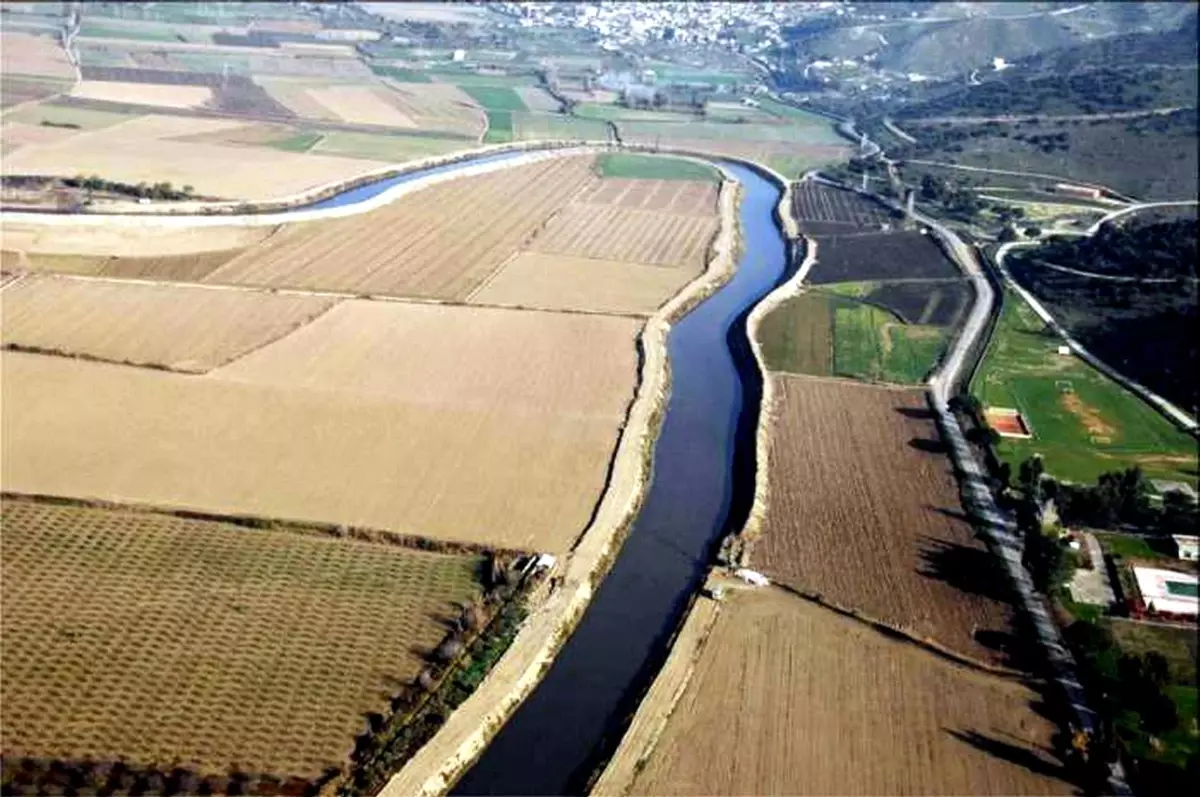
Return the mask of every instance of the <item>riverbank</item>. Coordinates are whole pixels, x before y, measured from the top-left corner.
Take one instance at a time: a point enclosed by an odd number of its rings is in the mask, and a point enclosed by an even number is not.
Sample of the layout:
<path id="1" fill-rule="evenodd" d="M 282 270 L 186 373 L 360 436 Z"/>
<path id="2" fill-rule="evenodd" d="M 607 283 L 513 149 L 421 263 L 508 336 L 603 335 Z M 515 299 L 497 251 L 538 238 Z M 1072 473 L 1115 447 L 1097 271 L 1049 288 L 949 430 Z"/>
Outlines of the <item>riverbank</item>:
<path id="1" fill-rule="evenodd" d="M 670 394 L 670 365 L 666 346 L 672 324 L 728 281 L 734 271 L 738 237 L 739 185 L 726 173 L 719 200 L 721 222 L 707 270 L 648 320 L 641 337 L 642 364 L 640 384 L 612 464 L 610 480 L 594 519 L 561 570 L 560 583 L 544 604 L 534 609 L 506 654 L 472 696 L 454 712 L 439 732 L 380 792 L 381 797 L 443 794 L 476 759 L 512 713 L 535 688 L 586 609 L 643 504 L 650 481 L 653 452 Z"/>

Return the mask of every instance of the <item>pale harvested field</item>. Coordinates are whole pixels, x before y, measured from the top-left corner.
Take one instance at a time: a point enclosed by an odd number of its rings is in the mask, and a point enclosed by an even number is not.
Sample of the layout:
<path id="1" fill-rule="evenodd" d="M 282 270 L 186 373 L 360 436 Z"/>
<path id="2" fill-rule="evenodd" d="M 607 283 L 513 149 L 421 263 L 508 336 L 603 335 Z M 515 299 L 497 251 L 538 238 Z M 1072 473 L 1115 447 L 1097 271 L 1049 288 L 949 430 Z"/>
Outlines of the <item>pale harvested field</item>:
<path id="1" fill-rule="evenodd" d="M 386 164 L 334 156 L 292 153 L 265 148 L 239 147 L 170 140 L 174 136 L 194 134 L 241 126 L 242 122 L 147 115 L 53 144 L 25 147 L 6 157 L 6 169 L 13 173 L 76 176 L 87 163 L 104 178 L 129 183 L 168 181 L 178 186 L 192 185 L 198 193 L 230 199 L 274 199 L 361 174 Z"/>
<path id="2" fill-rule="evenodd" d="M 41 76 L 74 79 L 75 73 L 66 53 L 53 36 L 38 36 L 14 32 L 3 32 L 0 36 L 0 71 L 7 75 L 20 75 Z"/>
<path id="3" fill-rule="evenodd" d="M 406 83 L 385 79 L 384 83 L 391 95 L 388 99 L 413 120 L 422 129 L 472 136 L 482 135 L 486 117 L 472 99 L 456 86 L 443 83 Z"/>
<path id="4" fill-rule="evenodd" d="M 76 85 L 70 93 L 71 96 L 86 99 L 151 106 L 178 108 L 192 108 L 201 106 L 213 100 L 213 92 L 210 87 L 190 85 L 166 85 L 143 83 L 97 81 L 85 80 Z"/>
<path id="5" fill-rule="evenodd" d="M 638 320 L 610 317 L 349 300 L 290 336 L 202 377 L 7 351 L 3 356 L 1 481 L 11 491 L 104 498 L 206 510 L 369 526 L 439 538 L 555 552 L 568 550 L 583 530 L 604 488 L 607 468 L 636 384 Z"/>
<path id="6" fill-rule="evenodd" d="M 994 558 L 962 516 L 956 483 L 921 391 L 895 390 L 836 381 L 773 374 L 779 397 L 770 446 L 768 504 L 761 537 L 753 546 L 752 566 L 780 582 L 844 608 L 851 609 L 981 662 L 1001 662 L 1004 656 L 975 637 L 977 632 L 1008 634 L 1011 614 L 1003 575 Z"/>
<path id="7" fill-rule="evenodd" d="M 564 206 L 590 179 L 590 157 L 556 158 L 438 184 L 403 197 L 375 211 L 350 218 L 293 225 L 211 274 L 208 282 L 335 290 L 366 294 L 387 294 L 456 299 L 465 298 L 511 255 L 524 246 L 551 215 Z"/>
<path id="8" fill-rule="evenodd" d="M 472 303 L 607 312 L 650 314 L 699 274 L 696 270 L 530 252 L 523 252 L 508 263 L 471 298 Z"/>
<path id="9" fill-rule="evenodd" d="M 309 96 L 340 119 L 347 122 L 402 128 L 413 128 L 417 126 L 412 118 L 387 101 L 386 90 L 363 86 L 337 86 L 322 88 L 311 88 L 307 90 Z"/>
<path id="10" fill-rule="evenodd" d="M 573 203 L 553 219 L 533 243 L 532 249 L 539 252 L 667 266 L 681 266 L 697 269 L 703 268 L 709 245 L 719 226 L 716 214 L 708 217 L 634 210 L 618 206 L 587 203 Z"/>
<path id="11" fill-rule="evenodd" d="M 185 372 L 203 373 L 289 333 L 331 308 L 337 300 L 319 297 L 100 281 L 32 274 L 0 295 L 3 322 L 0 329 L 3 344 L 130 364 L 158 366 Z"/>
<path id="12" fill-rule="evenodd" d="M 58 143 L 78 135 L 81 131 L 65 128 L 27 124 L 16 122 L 9 122 L 0 127 L 0 152 L 7 155 L 23 147 Z"/>
<path id="13" fill-rule="evenodd" d="M 330 108 L 316 100 L 309 92 L 312 84 L 305 81 L 285 78 L 264 78 L 256 77 L 255 82 L 264 88 L 271 97 L 302 118 L 336 121 L 340 118 Z"/>
<path id="14" fill-rule="evenodd" d="M 590 190 L 581 195 L 578 201 L 582 203 L 617 206 L 624 208 L 655 211 L 694 216 L 711 217 L 717 212 L 718 186 L 714 183 L 692 180 L 672 180 L 605 178 L 596 183 Z"/>
<path id="15" fill-rule="evenodd" d="M 1034 711 L 1035 692 L 1022 684 L 955 665 L 907 643 L 887 638 L 862 624 L 772 588 L 731 593 L 722 609 L 688 686 L 653 754 L 633 784 L 632 795 L 855 795 L 1072 794 L 1074 787 L 1060 778 L 1061 765 L 1047 753 L 1055 726 Z"/>
<path id="16" fill-rule="evenodd" d="M 0 219 L 0 232 L 5 250 L 24 250 L 30 254 L 139 257 L 160 257 L 236 249 L 261 242 L 274 232 L 274 227 L 238 227 L 168 228 L 112 226 L 87 224 L 53 226 L 17 222 Z"/>

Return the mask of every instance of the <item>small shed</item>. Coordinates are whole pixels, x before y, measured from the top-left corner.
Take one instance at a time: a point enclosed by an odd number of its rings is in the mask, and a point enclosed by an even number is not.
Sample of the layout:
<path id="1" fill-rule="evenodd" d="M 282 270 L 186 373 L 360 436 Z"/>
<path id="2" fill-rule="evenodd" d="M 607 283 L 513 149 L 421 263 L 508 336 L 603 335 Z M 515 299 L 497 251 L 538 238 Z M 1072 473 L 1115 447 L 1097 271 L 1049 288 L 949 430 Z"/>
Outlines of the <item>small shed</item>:
<path id="1" fill-rule="evenodd" d="M 1061 345 L 1057 347 L 1057 354 L 1064 356 L 1069 356 L 1071 353 L 1071 348 L 1067 345 Z"/>

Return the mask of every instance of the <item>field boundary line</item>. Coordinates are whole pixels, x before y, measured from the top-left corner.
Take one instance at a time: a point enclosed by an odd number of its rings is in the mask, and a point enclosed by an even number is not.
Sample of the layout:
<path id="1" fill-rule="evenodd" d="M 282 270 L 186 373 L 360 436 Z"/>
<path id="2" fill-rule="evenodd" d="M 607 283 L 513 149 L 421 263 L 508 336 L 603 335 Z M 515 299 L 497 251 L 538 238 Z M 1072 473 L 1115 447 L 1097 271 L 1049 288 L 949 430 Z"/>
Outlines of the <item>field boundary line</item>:
<path id="1" fill-rule="evenodd" d="M 225 524 L 239 527 L 250 533 L 266 531 L 333 539 L 352 540 L 378 545 L 443 554 L 480 554 L 493 553 L 513 557 L 530 555 L 529 551 L 494 546 L 478 543 L 442 540 L 386 529 L 246 514 L 226 514 L 177 506 L 113 501 L 103 499 L 1 490 L 0 497 L 5 500 L 152 515 Z"/>
<path id="2" fill-rule="evenodd" d="M 852 386 L 898 392 L 923 393 L 925 389 L 922 383 L 905 384 L 843 376 L 833 374 L 827 375 L 796 373 L 788 371 L 776 370 L 770 370 L 769 373 L 774 377 L 807 381 L 829 382 Z"/>
<path id="3" fill-rule="evenodd" d="M 899 642 L 916 647 L 958 666 L 969 669 L 981 674 L 1013 680 L 1029 680 L 1031 675 L 1020 670 L 985 663 L 955 651 L 933 640 L 919 637 L 901 627 L 876 618 L 857 609 L 832 602 L 819 593 L 811 593 L 785 583 L 773 580 L 770 585 L 794 597 L 808 602 L 869 627 L 882 635 Z"/>
<path id="4" fill-rule="evenodd" d="M 204 372 L 206 374 L 210 374 L 217 370 L 227 367 L 240 360 L 285 339 L 316 322 L 330 313 L 345 301 L 345 299 L 335 299 L 312 316 L 300 321 L 289 329 L 283 331 L 275 337 L 270 337 L 259 342 L 243 351 L 239 352 Z"/>
<path id="5" fill-rule="evenodd" d="M 652 474 L 654 450 L 670 394 L 669 332 L 673 323 L 727 282 L 736 268 L 735 256 L 740 240 L 740 183 L 725 174 L 737 187 L 721 194 L 721 245 L 702 273 L 648 319 L 640 337 L 645 354 L 639 386 L 611 461 L 610 478 L 591 521 L 575 547 L 556 568 L 559 585 L 541 606 L 531 608 L 529 617 L 509 648 L 471 696 L 455 710 L 440 729 L 379 792 L 379 797 L 407 797 L 443 794 L 473 764 L 517 707 L 536 687 L 581 618 L 599 584 L 611 566 L 646 497 Z"/>

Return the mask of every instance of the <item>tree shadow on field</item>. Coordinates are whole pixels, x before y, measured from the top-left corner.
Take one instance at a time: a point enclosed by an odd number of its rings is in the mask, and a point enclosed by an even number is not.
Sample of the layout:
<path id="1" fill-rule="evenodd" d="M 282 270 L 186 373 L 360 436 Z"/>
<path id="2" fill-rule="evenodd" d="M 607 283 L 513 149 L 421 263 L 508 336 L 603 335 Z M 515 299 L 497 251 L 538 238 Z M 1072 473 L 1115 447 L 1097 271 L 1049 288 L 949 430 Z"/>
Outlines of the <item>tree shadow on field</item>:
<path id="1" fill-rule="evenodd" d="M 938 455 L 943 455 L 947 454 L 949 450 L 947 445 L 940 440 L 915 437 L 908 441 L 909 446 L 921 452 Z"/>
<path id="2" fill-rule="evenodd" d="M 918 420 L 934 420 L 936 416 L 930 409 L 923 407 L 898 406 L 893 408 L 895 412 L 907 418 Z"/>
<path id="3" fill-rule="evenodd" d="M 927 509 L 942 515 L 948 518 L 965 522 L 969 524 L 973 522 L 972 518 L 962 511 L 941 507 L 935 506 L 931 504 L 925 504 L 923 508 Z"/>
<path id="4" fill-rule="evenodd" d="M 995 556 L 985 549 L 966 546 L 925 535 L 921 556 L 925 565 L 917 571 L 925 577 L 939 580 L 962 592 L 979 596 L 1007 604 L 1011 603 L 1011 596 L 1006 582 L 997 564 Z"/>
<path id="5" fill-rule="evenodd" d="M 1060 763 L 1047 760 L 1023 744 L 1016 744 L 994 736 L 986 735 L 975 730 L 961 731 L 942 729 L 952 737 L 964 743 L 998 758 L 1020 766 L 1036 774 L 1060 779 L 1070 782 L 1070 773 L 1066 767 Z"/>

